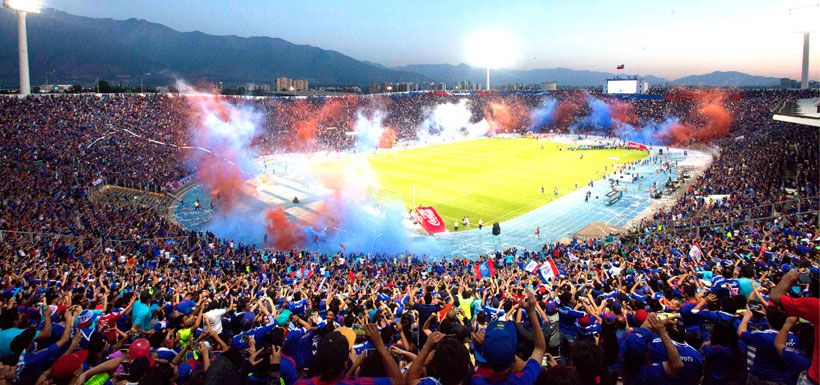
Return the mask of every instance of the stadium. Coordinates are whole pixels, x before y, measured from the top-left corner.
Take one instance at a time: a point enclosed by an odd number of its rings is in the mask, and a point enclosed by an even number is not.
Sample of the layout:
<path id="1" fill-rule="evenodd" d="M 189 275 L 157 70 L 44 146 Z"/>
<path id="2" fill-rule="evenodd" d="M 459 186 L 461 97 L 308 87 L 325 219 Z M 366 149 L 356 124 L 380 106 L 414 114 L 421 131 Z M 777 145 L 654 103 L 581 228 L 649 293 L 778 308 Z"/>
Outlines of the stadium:
<path id="1" fill-rule="evenodd" d="M 234 93 L 209 71 L 243 72 L 243 56 L 228 57 L 226 66 L 187 67 L 169 62 L 147 92 L 141 71 L 139 86 L 54 86 L 30 87 L 29 54 L 36 73 L 59 61 L 43 48 L 52 39 L 71 48 L 63 67 L 92 54 L 73 45 L 95 38 L 106 48 L 106 34 L 84 31 L 86 21 L 115 35 L 158 28 L 143 39 L 159 52 L 170 28 L 140 21 L 69 17 L 29 0 L 6 0 L 0 27 L 17 29 L 16 42 L 0 46 L 0 60 L 13 55 L 15 84 L 0 96 L 0 253 L 0 384 L 242 384 L 321 385 L 348 384 L 405 385 L 692 384 L 817 384 L 820 379 L 820 192 L 820 93 L 808 84 L 808 36 L 804 42 L 804 87 L 651 84 L 650 76 L 607 74 L 595 86 L 563 86 L 542 78 L 541 89 L 491 84 L 491 73 L 504 80 L 508 46 L 480 58 L 474 73 L 485 89 L 465 80 L 448 86 L 373 82 L 369 93 L 342 82 L 318 90 L 278 72 L 274 91 Z M 230 49 L 258 38 L 212 36 L 195 31 L 197 45 Z M 379 76 L 427 76 L 361 61 Z M 117 54 L 132 62 L 137 52 L 130 34 Z M 96 56 L 94 68 L 120 68 L 111 56 Z M 42 33 L 28 47 L 26 17 Z M 484 44 L 500 35 L 480 35 Z"/>

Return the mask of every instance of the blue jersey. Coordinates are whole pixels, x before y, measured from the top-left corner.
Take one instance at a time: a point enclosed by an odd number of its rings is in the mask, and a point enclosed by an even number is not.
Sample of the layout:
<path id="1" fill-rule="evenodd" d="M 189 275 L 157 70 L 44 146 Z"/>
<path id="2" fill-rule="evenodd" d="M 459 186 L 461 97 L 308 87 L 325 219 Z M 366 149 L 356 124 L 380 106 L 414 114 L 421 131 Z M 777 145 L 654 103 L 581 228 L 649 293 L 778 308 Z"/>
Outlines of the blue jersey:
<path id="1" fill-rule="evenodd" d="M 507 372 L 503 374 L 507 378 L 491 378 L 485 375 L 481 372 L 477 372 L 472 378 L 471 385 L 533 385 L 541 371 L 540 363 L 532 359 L 529 359 L 522 371 L 514 373 L 512 372 Z"/>
<path id="2" fill-rule="evenodd" d="M 775 330 L 755 330 L 757 331 L 745 332 L 741 335 L 741 339 L 748 344 L 749 354 L 755 354 L 749 372 L 759 378 L 777 382 L 795 382 L 790 377 L 790 372 L 786 363 L 776 350 L 774 344 L 774 340 L 778 332 Z M 790 333 L 787 340 L 787 346 L 797 346 L 797 339 L 795 335 Z"/>
<path id="3" fill-rule="evenodd" d="M 703 323 L 701 318 L 694 314 L 692 311 L 696 305 L 696 302 L 686 302 L 681 306 L 681 310 L 680 312 L 682 321 L 687 334 L 693 334 L 700 335 L 701 327 Z"/>
<path id="4" fill-rule="evenodd" d="M 704 345 L 701 350 L 703 352 L 706 370 L 704 372 L 704 383 L 727 383 L 733 380 L 739 380 L 739 373 L 736 372 L 735 361 L 738 359 L 730 347 L 717 345 Z"/>
<path id="5" fill-rule="evenodd" d="M 490 307 L 491 306 L 483 306 L 483 310 L 487 316 L 487 317 L 489 321 L 495 321 L 497 320 L 505 314 L 505 312 L 503 309 Z"/>
<path id="6" fill-rule="evenodd" d="M 303 299 L 298 301 L 292 302 L 288 304 L 288 308 L 292 313 L 304 316 L 306 310 L 307 310 L 307 299 Z"/>
<path id="7" fill-rule="evenodd" d="M 677 384 L 697 384 L 703 373 L 703 356 L 698 350 L 685 343 L 673 342 L 684 364 L 683 369 L 673 377 L 669 377 L 664 383 Z M 661 338 L 655 337 L 650 345 L 650 362 L 655 363 L 661 363 L 668 360 L 667 354 Z"/>
<path id="8" fill-rule="evenodd" d="M 558 308 L 559 318 L 559 331 L 562 333 L 573 336 L 577 335 L 577 329 L 575 325 L 575 321 L 579 318 L 583 317 L 586 314 L 566 306 L 562 306 Z"/>

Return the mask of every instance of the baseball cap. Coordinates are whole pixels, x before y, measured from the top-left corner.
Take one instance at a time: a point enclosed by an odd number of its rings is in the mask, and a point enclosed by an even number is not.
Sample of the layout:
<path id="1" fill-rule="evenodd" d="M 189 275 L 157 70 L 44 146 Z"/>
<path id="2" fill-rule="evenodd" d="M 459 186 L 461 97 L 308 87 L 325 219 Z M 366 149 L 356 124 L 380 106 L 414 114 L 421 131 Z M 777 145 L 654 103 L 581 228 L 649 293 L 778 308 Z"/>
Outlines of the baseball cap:
<path id="1" fill-rule="evenodd" d="M 178 311 L 182 314 L 187 315 L 191 313 L 196 305 L 194 301 L 185 299 L 178 304 L 177 303 L 176 310 Z"/>
<path id="2" fill-rule="evenodd" d="M 79 350 L 72 353 L 61 356 L 54 364 L 51 369 L 51 376 L 55 379 L 67 379 L 72 378 L 75 372 L 82 367 L 83 362 L 88 358 L 88 350 Z"/>
<path id="3" fill-rule="evenodd" d="M 286 309 L 279 313 L 279 314 L 276 318 L 276 324 L 280 326 L 283 326 L 287 324 L 289 320 L 291 315 L 291 311 L 287 309 Z"/>
<path id="4" fill-rule="evenodd" d="M 483 346 L 481 354 L 492 367 L 494 371 L 500 372 L 506 370 L 514 362 L 517 343 L 517 333 L 516 328 L 513 322 L 505 321 L 493 321 L 488 326 L 485 335 Z"/>
<path id="5" fill-rule="evenodd" d="M 634 355 L 646 353 L 647 348 L 654 337 L 646 329 L 640 328 L 636 328 L 633 332 L 628 335 L 625 342 L 624 354 L 629 354 Z"/>
<path id="6" fill-rule="evenodd" d="M 638 326 L 642 325 L 648 316 L 648 314 L 645 310 L 641 309 L 636 311 L 635 312 L 633 316 L 633 317 Z"/>
<path id="7" fill-rule="evenodd" d="M 347 327 L 342 327 L 335 329 L 335 330 L 343 335 L 349 344 L 349 348 L 352 348 L 355 343 L 356 338 L 356 334 L 351 328 Z"/>

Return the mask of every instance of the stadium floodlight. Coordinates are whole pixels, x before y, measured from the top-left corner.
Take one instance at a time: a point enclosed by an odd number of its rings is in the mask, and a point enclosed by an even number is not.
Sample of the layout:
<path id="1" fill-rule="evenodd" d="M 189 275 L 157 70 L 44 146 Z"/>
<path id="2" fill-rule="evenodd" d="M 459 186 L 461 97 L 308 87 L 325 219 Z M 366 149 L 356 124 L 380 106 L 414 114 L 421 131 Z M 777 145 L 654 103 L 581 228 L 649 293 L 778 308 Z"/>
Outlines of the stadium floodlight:
<path id="1" fill-rule="evenodd" d="M 483 30 L 473 34 L 468 41 L 467 54 L 468 61 L 472 64 L 481 66 L 486 68 L 486 88 L 489 92 L 491 88 L 490 79 L 490 70 L 499 68 L 503 66 L 509 65 L 514 61 L 516 50 L 512 39 L 499 32 L 490 30 Z"/>
<path id="2" fill-rule="evenodd" d="M 795 4 L 794 6 L 788 9 L 789 17 L 789 24 L 798 32 L 803 33 L 803 50 L 801 74 L 801 89 L 808 89 L 809 75 L 809 51 L 810 33 L 817 28 L 817 20 L 820 19 L 820 2 L 815 1 L 810 3 Z"/>
<path id="3" fill-rule="evenodd" d="M 20 95 L 23 96 L 29 95 L 30 91 L 30 87 L 27 44 L 26 19 L 27 13 L 40 13 L 42 2 L 41 0 L 3 0 L 3 6 L 16 12 L 18 20 L 18 46 L 19 68 L 19 81 Z"/>

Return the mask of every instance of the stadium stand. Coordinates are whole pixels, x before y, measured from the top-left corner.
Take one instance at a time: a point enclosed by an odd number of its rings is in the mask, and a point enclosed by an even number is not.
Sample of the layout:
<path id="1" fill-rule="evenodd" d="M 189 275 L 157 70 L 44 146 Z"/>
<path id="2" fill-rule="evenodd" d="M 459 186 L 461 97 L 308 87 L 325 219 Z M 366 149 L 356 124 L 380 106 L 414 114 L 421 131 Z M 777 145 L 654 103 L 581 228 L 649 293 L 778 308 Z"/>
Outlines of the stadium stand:
<path id="1" fill-rule="evenodd" d="M 0 300 L 0 383 L 7 384 L 363 384 L 662 384 L 816 384 L 820 378 L 818 231 L 818 134 L 816 129 L 771 120 L 771 110 L 781 100 L 803 96 L 796 92 L 747 91 L 728 106 L 736 119 L 729 136 L 711 143 L 721 154 L 703 175 L 691 178 L 682 197 L 622 235 L 544 245 L 539 251 L 504 248 L 469 260 L 417 255 L 320 254 L 306 250 L 264 250 L 180 228 L 167 219 L 165 210 L 167 184 L 188 175 L 183 149 L 144 141 L 143 136 L 183 146 L 186 140 L 181 98 L 137 95 L 1 98 L 0 239 L 2 296 Z M 276 113 L 297 103 L 328 104 L 352 114 L 356 105 L 375 102 L 370 97 L 299 101 L 264 99 L 247 102 L 265 111 L 265 132 L 255 141 L 261 152 L 282 144 L 295 146 L 290 134 L 300 115 Z M 413 138 L 424 108 L 445 95 L 384 96 L 388 122 L 397 128 L 399 139 Z M 659 118 L 688 106 L 686 100 L 629 100 L 641 118 Z M 338 130 L 324 130 L 316 140 L 322 148 L 348 149 L 353 143 Z M 526 104 L 536 105 L 539 96 L 520 96 Z M 584 98 L 568 92 L 561 98 Z"/>

